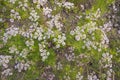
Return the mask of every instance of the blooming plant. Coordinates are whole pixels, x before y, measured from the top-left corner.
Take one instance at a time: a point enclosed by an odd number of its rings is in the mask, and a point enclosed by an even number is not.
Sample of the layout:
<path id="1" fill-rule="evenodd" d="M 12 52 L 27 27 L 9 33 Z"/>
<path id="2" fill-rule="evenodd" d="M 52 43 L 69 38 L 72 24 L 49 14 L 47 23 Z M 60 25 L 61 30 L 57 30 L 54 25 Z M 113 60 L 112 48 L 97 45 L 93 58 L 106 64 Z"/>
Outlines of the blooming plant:
<path id="1" fill-rule="evenodd" d="M 109 11 L 108 6 L 116 2 L 113 0 L 87 0 L 89 1 L 83 0 L 2 0 L 0 3 L 0 13 L 1 11 L 0 18 L 0 80 L 115 80 L 120 78 L 117 71 L 119 65 L 117 65 L 113 62 L 119 63 L 118 57 L 120 52 L 118 47 L 117 50 L 110 48 L 110 44 L 111 40 L 109 38 L 109 32 L 111 31 L 113 22 L 109 21 L 105 16 Z"/>

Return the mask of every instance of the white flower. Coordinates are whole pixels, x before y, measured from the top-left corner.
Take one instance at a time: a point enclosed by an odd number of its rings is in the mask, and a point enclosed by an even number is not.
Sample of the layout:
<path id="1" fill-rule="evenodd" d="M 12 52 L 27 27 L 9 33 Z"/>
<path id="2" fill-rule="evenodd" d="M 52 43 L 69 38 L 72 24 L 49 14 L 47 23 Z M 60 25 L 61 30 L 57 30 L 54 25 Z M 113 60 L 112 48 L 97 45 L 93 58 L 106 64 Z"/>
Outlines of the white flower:
<path id="1" fill-rule="evenodd" d="M 12 36 L 16 36 L 19 32 L 19 28 L 15 27 L 14 26 L 13 24 L 11 27 L 6 29 L 6 31 L 3 36 L 3 42 L 6 43 L 8 42 L 6 41 L 12 37 Z"/>
<path id="2" fill-rule="evenodd" d="M 74 30 L 71 30 L 70 33 L 72 35 L 76 34 L 75 33 Z"/>
<path id="3" fill-rule="evenodd" d="M 20 54 L 20 56 L 24 57 L 25 59 L 28 53 L 29 53 L 28 48 L 27 50 L 26 48 L 22 50 Z"/>
<path id="4" fill-rule="evenodd" d="M 50 16 L 51 18 L 51 15 L 52 9 L 51 9 L 47 7 L 45 8 L 43 8 L 43 14 L 49 18 Z"/>
<path id="5" fill-rule="evenodd" d="M 54 38 L 53 41 L 56 42 L 57 42 L 56 47 L 56 48 L 60 48 L 60 45 L 65 46 L 66 42 L 65 44 L 66 37 L 64 33 L 60 35 L 58 35 L 58 38 Z"/>
<path id="6" fill-rule="evenodd" d="M 20 72 L 23 70 L 27 70 L 30 66 L 28 62 L 26 63 L 19 62 L 15 65 L 15 69 L 17 69 L 19 73 Z"/>
<path id="7" fill-rule="evenodd" d="M 0 22 L 3 22 L 3 20 L 4 19 L 0 18 Z"/>
<path id="8" fill-rule="evenodd" d="M 25 43 L 27 47 L 28 46 L 30 50 L 32 50 L 32 46 L 34 46 L 34 40 L 30 39 L 31 40 L 27 40 Z"/>
<path id="9" fill-rule="evenodd" d="M 104 68 L 108 68 L 108 67 L 112 68 L 112 55 L 111 55 L 108 53 L 103 53 L 102 55 L 102 59 L 100 60 L 102 64 L 103 69 Z"/>
<path id="10" fill-rule="evenodd" d="M 76 80 L 82 80 L 83 78 L 83 77 L 80 73 L 79 71 L 78 74 L 76 76 Z"/>
<path id="11" fill-rule="evenodd" d="M 75 57 L 74 53 L 70 54 L 65 54 L 66 59 L 69 61 L 74 61 Z"/>
<path id="12" fill-rule="evenodd" d="M 85 6 L 84 5 L 80 5 L 82 10 L 86 9 L 85 8 Z"/>
<path id="13" fill-rule="evenodd" d="M 64 7 L 69 9 L 74 8 L 74 4 L 70 2 L 64 2 L 63 4 L 63 8 Z"/>
<path id="14" fill-rule="evenodd" d="M 16 19 L 20 20 L 21 18 L 21 17 L 18 12 L 13 9 L 9 12 L 11 12 L 10 17 L 11 17 L 10 21 L 13 22 L 14 22 L 14 19 Z"/>
<path id="15" fill-rule="evenodd" d="M 0 55 L 0 67 L 1 65 L 5 68 L 9 67 L 8 66 L 9 61 L 13 58 L 10 56 L 8 56 Z"/>
<path id="16" fill-rule="evenodd" d="M 11 69 L 5 69 L 2 73 L 3 76 L 9 76 L 13 74 Z"/>
<path id="17" fill-rule="evenodd" d="M 118 34 L 120 34 L 120 30 L 118 30 Z"/>
<path id="18" fill-rule="evenodd" d="M 56 66 L 57 70 L 63 69 L 62 65 L 59 61 Z"/>
<path id="19" fill-rule="evenodd" d="M 70 77 L 65 75 L 64 78 L 66 80 L 71 80 L 71 78 Z"/>
<path id="20" fill-rule="evenodd" d="M 42 6 L 44 6 L 47 2 L 47 0 L 38 0 L 38 3 Z"/>
<path id="21" fill-rule="evenodd" d="M 52 29 L 53 28 L 55 24 L 54 23 L 54 19 L 50 19 L 52 20 L 46 22 L 49 28 Z"/>
<path id="22" fill-rule="evenodd" d="M 33 0 L 33 3 L 37 3 L 38 0 Z"/>
<path id="23" fill-rule="evenodd" d="M 15 45 L 14 45 L 10 47 L 9 48 L 9 53 L 16 53 L 17 51 L 17 49 Z"/>
<path id="24" fill-rule="evenodd" d="M 80 39 L 80 35 L 76 35 L 75 38 L 75 40 L 79 41 Z"/>
<path id="25" fill-rule="evenodd" d="M 60 8 L 62 5 L 62 3 L 58 2 L 56 3 Z"/>
<path id="26" fill-rule="evenodd" d="M 10 3 L 15 4 L 16 0 L 9 0 Z"/>
<path id="27" fill-rule="evenodd" d="M 88 80 L 99 80 L 96 75 L 95 72 L 93 72 L 88 75 Z"/>
<path id="28" fill-rule="evenodd" d="M 35 32 L 33 36 L 34 39 L 38 39 L 38 41 L 41 41 L 43 39 L 43 35 L 42 32 L 43 34 L 43 29 L 41 27 L 37 27 Z"/>
<path id="29" fill-rule="evenodd" d="M 36 22 L 40 17 L 34 9 L 32 9 L 30 13 L 29 19 L 32 21 Z"/>
<path id="30" fill-rule="evenodd" d="M 10 19 L 10 22 L 14 22 L 14 19 Z"/>
<path id="31" fill-rule="evenodd" d="M 58 44 L 57 43 L 56 48 L 60 48 L 60 44 Z"/>
<path id="32" fill-rule="evenodd" d="M 50 54 L 45 48 L 45 45 L 43 44 L 39 44 L 39 46 L 40 56 L 42 57 L 42 61 L 45 61 L 48 57 Z"/>

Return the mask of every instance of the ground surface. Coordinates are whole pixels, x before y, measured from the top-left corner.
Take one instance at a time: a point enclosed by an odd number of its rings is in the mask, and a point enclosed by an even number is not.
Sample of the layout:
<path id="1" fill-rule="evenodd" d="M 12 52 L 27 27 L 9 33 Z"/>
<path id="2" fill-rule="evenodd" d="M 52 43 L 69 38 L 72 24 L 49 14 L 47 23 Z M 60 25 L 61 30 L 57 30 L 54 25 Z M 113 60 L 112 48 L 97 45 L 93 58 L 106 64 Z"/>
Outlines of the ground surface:
<path id="1" fill-rule="evenodd" d="M 120 64 L 120 0 L 113 1 L 115 0 L 0 0 L 0 76 L 1 74 L 0 80 L 119 80 L 120 78 L 120 68 L 119 70 Z"/>

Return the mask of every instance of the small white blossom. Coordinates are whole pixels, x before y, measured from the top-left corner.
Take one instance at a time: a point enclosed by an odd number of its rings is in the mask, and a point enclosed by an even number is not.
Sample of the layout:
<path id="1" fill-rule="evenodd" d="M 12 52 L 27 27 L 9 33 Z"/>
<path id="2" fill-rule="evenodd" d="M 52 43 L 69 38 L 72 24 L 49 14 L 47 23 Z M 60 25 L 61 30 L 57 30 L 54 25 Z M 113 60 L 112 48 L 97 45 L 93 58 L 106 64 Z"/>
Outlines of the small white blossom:
<path id="1" fill-rule="evenodd" d="M 56 66 L 57 70 L 59 70 L 63 69 L 63 67 L 61 63 L 59 61 Z"/>
<path id="2" fill-rule="evenodd" d="M 76 35 L 75 38 L 75 40 L 79 41 L 80 39 L 80 35 Z"/>
<path id="3" fill-rule="evenodd" d="M 0 18 L 0 22 L 3 22 L 3 20 L 4 19 Z"/>
<path id="4" fill-rule="evenodd" d="M 88 80 L 99 80 L 95 73 L 96 72 L 93 72 L 88 75 Z"/>
<path id="5" fill-rule="evenodd" d="M 10 3 L 15 4 L 16 0 L 9 0 Z"/>
<path id="6" fill-rule="evenodd" d="M 70 33 L 71 35 L 75 35 L 75 34 L 74 30 L 71 30 Z"/>
<path id="7" fill-rule="evenodd" d="M 112 65 L 112 55 L 111 55 L 108 53 L 103 53 L 102 56 L 102 60 L 101 61 L 103 64 L 103 68 L 105 68 L 110 67 L 111 69 Z"/>
<path id="8" fill-rule="evenodd" d="M 45 45 L 43 44 L 39 44 L 39 46 L 40 56 L 42 57 L 42 61 L 45 61 L 48 57 L 50 54 L 45 48 Z"/>
<path id="9" fill-rule="evenodd" d="M 33 9 L 32 9 L 30 13 L 29 19 L 32 21 L 36 22 L 40 17 L 37 12 Z"/>
<path id="10" fill-rule="evenodd" d="M 30 39 L 31 40 L 27 40 L 25 43 L 27 47 L 29 47 L 30 50 L 32 50 L 32 48 L 34 45 L 34 40 Z"/>
<path id="11" fill-rule="evenodd" d="M 47 2 L 47 0 L 38 0 L 38 3 L 42 6 L 44 6 Z"/>
<path id="12" fill-rule="evenodd" d="M 10 17 L 11 17 L 10 21 L 13 22 L 14 22 L 14 19 L 16 19 L 20 20 L 21 18 L 20 14 L 16 11 L 13 9 L 11 11 Z"/>
<path id="13" fill-rule="evenodd" d="M 9 76 L 13 74 L 11 69 L 5 69 L 2 73 L 3 76 Z"/>
<path id="14" fill-rule="evenodd" d="M 69 61 L 74 61 L 75 59 L 75 54 L 73 53 L 71 54 L 65 54 L 66 59 Z"/>
<path id="15" fill-rule="evenodd" d="M 82 80 L 83 78 L 83 77 L 79 71 L 78 74 L 76 76 L 76 80 Z"/>
<path id="16" fill-rule="evenodd" d="M 50 16 L 51 18 L 51 15 L 52 9 L 51 9 L 47 7 L 43 8 L 43 14 L 49 18 Z"/>
<path id="17" fill-rule="evenodd" d="M 13 24 L 11 27 L 6 29 L 6 31 L 3 36 L 3 42 L 6 43 L 8 42 L 6 41 L 12 37 L 12 36 L 16 36 L 19 32 L 19 28 L 15 27 L 14 26 Z"/>
<path id="18" fill-rule="evenodd" d="M 25 70 L 25 71 L 30 67 L 29 63 L 25 63 L 19 62 L 15 65 L 15 69 L 17 69 L 19 73 L 20 72 L 23 70 Z"/>
<path id="19" fill-rule="evenodd" d="M 56 48 L 59 48 L 61 46 L 59 45 L 65 46 L 67 44 L 65 43 L 66 37 L 64 33 L 62 35 L 58 35 L 58 38 L 54 38 L 53 41 L 56 42 L 57 42 Z"/>
<path id="20" fill-rule="evenodd" d="M 28 7 L 28 3 L 27 5 L 28 1 L 29 0 L 24 0 L 24 2 L 19 1 L 18 4 L 19 4 L 19 8 L 22 8 L 22 10 L 26 11 Z"/>
<path id="21" fill-rule="evenodd" d="M 24 57 L 25 59 L 28 53 L 29 53 L 28 48 L 27 50 L 26 48 L 22 50 L 20 54 L 20 56 Z"/>
<path id="22" fill-rule="evenodd" d="M 10 47 L 9 48 L 9 53 L 17 53 L 18 51 L 15 45 L 14 45 Z"/>
<path id="23" fill-rule="evenodd" d="M 10 56 L 8 56 L 0 55 L 0 66 L 4 66 L 2 67 L 7 68 L 8 66 L 9 61 L 13 58 Z"/>
<path id="24" fill-rule="evenodd" d="M 74 4 L 70 2 L 64 2 L 63 4 L 63 8 L 64 7 L 69 9 L 74 8 Z"/>

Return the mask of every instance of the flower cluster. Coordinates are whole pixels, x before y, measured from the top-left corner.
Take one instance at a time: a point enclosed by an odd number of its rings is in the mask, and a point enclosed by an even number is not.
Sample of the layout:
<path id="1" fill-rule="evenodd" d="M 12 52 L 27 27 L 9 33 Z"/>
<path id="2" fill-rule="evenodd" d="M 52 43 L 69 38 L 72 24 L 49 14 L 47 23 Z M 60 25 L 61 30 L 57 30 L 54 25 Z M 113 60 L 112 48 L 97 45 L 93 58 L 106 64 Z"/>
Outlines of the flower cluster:
<path id="1" fill-rule="evenodd" d="M 87 41 L 84 41 L 85 45 L 85 48 L 86 46 L 88 50 L 91 50 L 92 47 L 95 47 L 93 42 L 89 40 L 85 40 Z M 95 50 L 97 48 L 96 46 Z"/>
<path id="2" fill-rule="evenodd" d="M 52 11 L 53 10 L 47 7 L 46 7 L 44 8 L 43 9 L 43 14 L 49 18 L 52 16 L 51 13 Z"/>
<path id="3" fill-rule="evenodd" d="M 58 35 L 58 38 L 54 38 L 53 41 L 56 42 L 57 42 L 56 48 L 60 48 L 61 44 L 63 46 L 65 46 L 66 42 L 65 44 L 66 37 L 65 34 L 61 34 L 63 35 Z"/>
<path id="4" fill-rule="evenodd" d="M 60 14 L 56 14 L 54 17 L 53 15 L 51 20 L 46 22 L 49 28 L 53 28 L 54 26 L 59 30 L 57 31 L 61 31 L 63 26 L 63 25 L 60 21 L 61 17 Z"/>
<path id="5" fill-rule="evenodd" d="M 53 69 L 49 66 L 46 66 L 43 73 L 42 72 L 41 78 L 46 80 L 46 79 L 50 80 L 54 80 L 55 79 L 55 75 L 52 71 L 51 69 Z"/>
<path id="6" fill-rule="evenodd" d="M 12 26 L 11 27 L 6 29 L 6 33 L 4 33 L 3 39 L 4 43 L 7 43 L 7 40 L 11 38 L 12 36 L 16 36 L 19 32 L 19 28 Z"/>
<path id="7" fill-rule="evenodd" d="M 15 65 L 15 69 L 17 69 L 19 73 L 20 72 L 23 70 L 25 70 L 26 71 L 30 66 L 28 62 L 27 63 L 19 62 Z"/>
<path id="8" fill-rule="evenodd" d="M 30 13 L 29 19 L 34 22 L 36 22 L 40 17 L 37 12 L 33 9 L 32 9 Z"/>
<path id="9" fill-rule="evenodd" d="M 48 57 L 50 54 L 45 48 L 46 46 L 43 44 L 39 44 L 39 46 L 40 56 L 42 57 L 42 61 L 45 61 Z"/>
<path id="10" fill-rule="evenodd" d="M 67 80 L 71 80 L 70 76 L 66 73 L 66 75 L 64 75 L 64 79 Z"/>
<path id="11" fill-rule="evenodd" d="M 74 3 L 68 2 L 64 2 L 63 4 L 63 8 L 64 7 L 68 9 L 74 8 Z"/>
<path id="12" fill-rule="evenodd" d="M 68 47 L 66 50 L 68 51 L 65 53 L 65 57 L 67 60 L 68 61 L 74 61 L 75 59 L 74 48 L 72 47 Z"/>
<path id="13" fill-rule="evenodd" d="M 104 45 L 108 45 L 109 44 L 109 40 L 105 32 L 106 31 L 101 30 L 103 34 L 102 37 L 102 41 L 100 42 Z"/>
<path id="14" fill-rule="evenodd" d="M 108 67 L 112 68 L 112 55 L 111 55 L 108 53 L 103 53 L 102 56 L 102 58 L 100 62 L 104 65 L 101 67 L 105 68 L 109 68 Z"/>
<path id="15" fill-rule="evenodd" d="M 4 70 L 1 72 L 1 78 L 3 76 L 7 77 L 5 76 L 9 76 L 13 74 L 11 69 L 8 68 L 10 60 L 12 59 L 12 56 L 6 56 L 8 55 L 4 56 L 6 55 L 0 55 L 0 67 L 1 65 Z"/>
<path id="16" fill-rule="evenodd" d="M 75 57 L 74 53 L 70 54 L 65 54 L 66 59 L 69 61 L 74 61 Z"/>
<path id="17" fill-rule="evenodd" d="M 96 72 L 93 72 L 88 75 L 88 80 L 99 80 L 95 73 Z"/>
<path id="18" fill-rule="evenodd" d="M 29 46 L 29 49 L 32 49 L 32 46 L 34 46 L 34 42 L 31 38 L 31 40 L 27 40 L 25 43 L 28 48 Z"/>
<path id="19" fill-rule="evenodd" d="M 112 64 L 112 55 L 111 55 L 107 52 L 108 53 L 103 53 L 102 55 L 102 59 L 100 61 L 101 66 L 103 69 L 107 69 L 106 76 L 106 80 L 112 80 L 112 76 L 113 72 L 112 67 L 113 67 Z"/>
<path id="20" fill-rule="evenodd" d="M 35 32 L 36 28 L 38 24 L 39 23 L 33 23 L 33 24 L 29 26 L 29 29 L 25 31 L 24 28 L 19 30 L 19 34 L 24 37 L 27 38 L 28 38 L 32 39 L 33 37 L 33 32 Z"/>
<path id="21" fill-rule="evenodd" d="M 107 74 L 107 76 L 106 80 L 112 80 L 112 78 L 113 70 L 111 69 L 109 69 L 106 74 Z"/>
<path id="22" fill-rule="evenodd" d="M 4 68 L 8 68 L 8 64 L 11 59 L 12 59 L 12 56 L 8 56 L 0 55 L 0 66 L 3 66 Z"/>
<path id="23" fill-rule="evenodd" d="M 10 22 L 14 22 L 15 20 L 13 19 L 17 19 L 20 20 L 21 18 L 20 14 L 13 9 L 11 11 L 10 18 L 11 16 Z"/>
<path id="24" fill-rule="evenodd" d="M 76 80 L 82 80 L 83 78 L 83 77 L 79 71 L 76 76 Z"/>
<path id="25" fill-rule="evenodd" d="M 58 69 L 56 70 L 60 70 L 63 69 L 63 64 L 62 66 L 61 62 L 57 62 L 56 68 Z"/>
<path id="26" fill-rule="evenodd" d="M 60 18 L 60 14 L 56 14 L 58 15 L 55 15 L 53 19 L 54 19 L 54 24 L 59 31 L 61 31 L 61 29 L 63 26 L 63 24 L 59 21 L 61 17 Z"/>
<path id="27" fill-rule="evenodd" d="M 1 72 L 2 76 L 8 77 L 7 76 L 13 75 L 12 70 L 10 69 L 5 69 L 2 73 Z"/>
<path id="28" fill-rule="evenodd" d="M 15 4 L 16 0 L 9 0 L 10 3 Z"/>
<path id="29" fill-rule="evenodd" d="M 75 40 L 78 41 L 82 39 L 85 39 L 86 37 L 86 35 L 84 29 L 80 29 L 80 27 L 78 25 L 75 29 L 70 31 L 71 36 L 72 35 L 75 35 Z"/>
<path id="30" fill-rule="evenodd" d="M 18 54 L 20 52 L 16 49 L 18 48 L 14 45 L 10 47 L 9 48 L 9 53 L 14 53 Z"/>
<path id="31" fill-rule="evenodd" d="M 24 58 L 26 58 L 29 52 L 29 50 L 25 48 L 26 49 L 23 49 L 19 55 L 23 57 Z"/>
<path id="32" fill-rule="evenodd" d="M 33 3 L 37 3 L 37 7 L 39 10 L 40 6 L 44 6 L 47 2 L 47 0 L 33 0 Z"/>
<path id="33" fill-rule="evenodd" d="M 24 0 L 24 2 L 23 4 L 20 0 L 18 3 L 19 3 L 19 8 L 22 8 L 22 10 L 26 11 L 28 7 L 28 3 L 27 5 L 28 1 L 29 0 Z"/>
<path id="34" fill-rule="evenodd" d="M 65 7 L 66 9 L 70 9 L 74 8 L 74 3 L 68 2 L 57 2 L 56 0 L 56 4 L 60 7 Z"/>
<path id="35" fill-rule="evenodd" d="M 49 28 L 45 34 L 44 39 L 50 39 L 51 37 L 55 37 L 54 31 L 50 29 Z"/>
<path id="36" fill-rule="evenodd" d="M 41 41 L 43 38 L 43 29 L 41 27 L 37 27 L 35 32 L 33 36 L 33 38 L 39 40 L 37 41 Z"/>
<path id="37" fill-rule="evenodd" d="M 102 28 L 103 31 L 108 32 L 112 29 L 112 25 L 113 26 L 111 21 L 110 21 L 106 23 L 105 23 Z"/>

